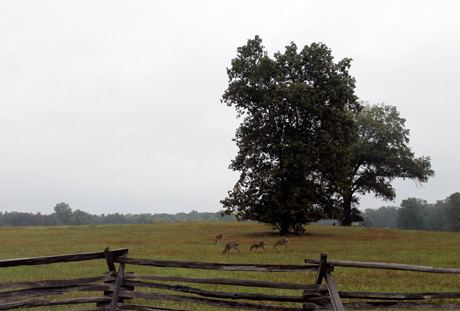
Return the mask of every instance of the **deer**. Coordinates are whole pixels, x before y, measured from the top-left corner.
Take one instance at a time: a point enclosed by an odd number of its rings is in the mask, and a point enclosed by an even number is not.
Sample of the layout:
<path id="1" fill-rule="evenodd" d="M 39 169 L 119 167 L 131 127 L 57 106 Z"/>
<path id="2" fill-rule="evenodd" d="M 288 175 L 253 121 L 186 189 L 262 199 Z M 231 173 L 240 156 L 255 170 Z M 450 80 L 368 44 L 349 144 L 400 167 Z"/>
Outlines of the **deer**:
<path id="1" fill-rule="evenodd" d="M 288 247 L 289 241 L 288 239 L 282 239 L 280 240 L 279 240 L 275 243 L 274 248 L 276 248 L 278 246 L 284 245 L 286 249 L 287 245 Z"/>
<path id="2" fill-rule="evenodd" d="M 238 249 L 239 243 L 237 242 L 230 242 L 228 243 L 227 243 L 223 252 L 224 255 L 226 252 L 231 250 L 232 248 L 238 251 L 239 252 L 241 251 Z"/>
<path id="3" fill-rule="evenodd" d="M 266 242 L 262 241 L 260 242 L 255 243 L 250 247 L 250 251 L 252 251 L 253 248 L 255 248 L 256 252 L 259 247 L 260 247 L 264 250 L 265 250 Z"/>
<path id="4" fill-rule="evenodd" d="M 220 234 L 218 234 L 215 238 L 215 244 L 217 244 L 222 241 L 224 241 L 225 237 L 226 236 L 222 233 Z"/>

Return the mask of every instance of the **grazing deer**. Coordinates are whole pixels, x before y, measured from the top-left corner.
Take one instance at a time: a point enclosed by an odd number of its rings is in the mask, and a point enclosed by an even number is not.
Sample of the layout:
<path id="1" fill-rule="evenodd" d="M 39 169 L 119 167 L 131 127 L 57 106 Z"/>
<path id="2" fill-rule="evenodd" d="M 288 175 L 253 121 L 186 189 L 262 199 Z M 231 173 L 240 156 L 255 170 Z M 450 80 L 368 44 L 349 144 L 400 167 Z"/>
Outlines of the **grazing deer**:
<path id="1" fill-rule="evenodd" d="M 228 243 L 227 243 L 223 252 L 224 255 L 226 252 L 231 250 L 232 248 L 238 251 L 239 252 L 241 251 L 238 249 L 239 243 L 237 242 L 230 242 Z"/>
<path id="2" fill-rule="evenodd" d="M 255 248 L 257 252 L 257 249 L 260 247 L 265 250 L 266 242 L 262 241 L 260 242 L 255 243 L 251 246 L 250 250 L 251 252 L 253 248 Z"/>
<path id="3" fill-rule="evenodd" d="M 279 240 L 275 243 L 274 248 L 276 248 L 278 246 L 284 245 L 286 249 L 287 245 L 288 247 L 289 241 L 288 239 L 282 239 L 280 240 Z"/>
<path id="4" fill-rule="evenodd" d="M 222 233 L 223 234 L 218 234 L 215 238 L 215 244 L 217 244 L 222 241 L 224 241 L 225 237 L 226 236 Z"/>

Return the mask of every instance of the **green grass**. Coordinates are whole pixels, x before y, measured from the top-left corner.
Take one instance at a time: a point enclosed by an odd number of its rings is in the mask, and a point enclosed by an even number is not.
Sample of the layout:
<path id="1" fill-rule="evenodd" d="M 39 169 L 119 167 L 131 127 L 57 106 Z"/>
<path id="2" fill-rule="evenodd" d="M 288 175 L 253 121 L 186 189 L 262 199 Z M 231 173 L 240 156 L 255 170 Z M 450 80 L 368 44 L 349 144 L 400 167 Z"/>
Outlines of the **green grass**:
<path id="1" fill-rule="evenodd" d="M 279 238 L 268 226 L 254 223 L 174 223 L 170 224 L 86 226 L 0 228 L 0 259 L 23 258 L 85 252 L 102 251 L 108 246 L 112 249 L 121 248 L 129 248 L 129 257 L 140 258 L 232 263 L 303 264 L 305 258 L 319 259 L 321 253 L 327 254 L 330 260 L 342 260 L 387 262 L 448 268 L 459 268 L 458 256 L 459 234 L 455 233 L 328 226 L 308 226 L 306 234 L 299 236 L 289 236 L 290 244 L 288 248 L 273 249 L 273 245 Z M 460 279 L 458 275 L 421 273 L 336 267 L 333 275 L 339 291 L 377 291 L 400 292 L 457 291 L 460 286 Z M 59 264 L 31 267 L 2 268 L 0 274 L 0 282 L 79 277 L 99 275 L 106 270 L 105 260 L 96 260 L 91 262 Z M 175 274 L 206 277 L 221 277 L 252 278 L 276 281 L 304 282 L 309 283 L 313 282 L 316 275 L 312 273 L 263 273 L 200 271 L 186 271 L 182 269 L 169 270 L 149 267 L 138 267 L 128 266 L 128 271 L 139 273 Z M 232 250 L 229 254 L 223 255 L 224 244 L 214 245 L 214 237 L 219 233 L 225 233 L 227 241 L 239 241 L 241 253 Z M 267 249 L 250 252 L 249 247 L 256 241 L 267 241 Z M 211 289 L 230 290 L 215 286 Z"/>

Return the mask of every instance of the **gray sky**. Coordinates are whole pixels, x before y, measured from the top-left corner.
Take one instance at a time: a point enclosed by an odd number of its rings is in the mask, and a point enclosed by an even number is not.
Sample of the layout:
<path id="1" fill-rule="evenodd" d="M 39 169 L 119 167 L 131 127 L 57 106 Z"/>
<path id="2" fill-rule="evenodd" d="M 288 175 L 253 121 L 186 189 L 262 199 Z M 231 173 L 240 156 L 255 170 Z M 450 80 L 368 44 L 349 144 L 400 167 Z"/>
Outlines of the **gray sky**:
<path id="1" fill-rule="evenodd" d="M 36 1 L 2 0 L 0 7 L 0 211 L 13 211 L 51 213 L 58 202 L 68 202 L 72 208 L 96 214 L 107 213 L 166 213 L 221 210 L 220 202 L 238 179 L 238 174 L 227 169 L 237 150 L 232 139 L 239 122 L 233 109 L 219 102 L 228 82 L 226 71 L 238 48 L 256 35 L 260 35 L 270 55 L 294 41 L 299 47 L 321 41 L 331 48 L 336 61 L 346 57 L 353 58 L 351 72 L 357 81 L 356 95 L 370 103 L 385 103 L 397 107 L 411 132 L 411 147 L 417 156 L 431 156 L 436 176 L 425 185 L 417 185 L 412 181 L 396 181 L 397 197 L 396 202 L 382 202 L 369 196 L 362 199 L 361 209 L 400 204 L 404 198 L 417 197 L 434 203 L 460 190 L 459 103 L 458 91 L 460 66 L 460 2 L 456 1 L 122 1 Z"/>

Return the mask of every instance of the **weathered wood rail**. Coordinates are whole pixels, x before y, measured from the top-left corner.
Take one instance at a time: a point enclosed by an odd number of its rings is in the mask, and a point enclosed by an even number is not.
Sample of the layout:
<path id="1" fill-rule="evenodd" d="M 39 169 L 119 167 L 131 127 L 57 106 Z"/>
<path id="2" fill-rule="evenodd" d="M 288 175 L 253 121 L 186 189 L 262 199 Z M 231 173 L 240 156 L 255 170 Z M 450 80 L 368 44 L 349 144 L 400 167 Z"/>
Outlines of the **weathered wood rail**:
<path id="1" fill-rule="evenodd" d="M 434 292 L 412 293 L 395 293 L 373 292 L 349 292 L 337 291 L 333 292 L 329 291 L 335 310 L 360 310 L 383 309 L 431 310 L 445 310 L 460 309 L 459 302 L 450 304 L 442 303 L 434 303 L 430 300 L 453 299 L 460 299 L 460 292 Z M 365 262 L 327 260 L 327 256 L 322 254 L 320 260 L 314 259 L 305 259 L 305 263 L 318 263 L 320 266 L 319 271 L 324 267 L 328 267 L 335 266 L 370 269 L 381 269 L 414 272 L 453 274 L 460 274 L 460 269 L 447 269 L 422 266 L 409 265 L 389 263 Z M 318 272 L 318 275 L 322 275 L 326 278 L 326 282 L 332 278 L 331 274 L 326 272 L 322 273 Z M 342 303 L 342 299 L 352 299 L 357 301 Z"/>
<path id="2" fill-rule="evenodd" d="M 120 249 L 111 251 L 107 249 L 103 252 L 96 252 L 42 257 L 13 259 L 0 261 L 0 268 L 7 268 L 25 266 L 48 265 L 58 263 L 66 263 L 84 261 L 89 261 L 99 259 L 105 259 L 108 267 L 109 273 L 92 277 L 72 279 L 65 279 L 45 280 L 25 282 L 4 282 L 0 283 L 0 310 L 8 310 L 24 308 L 56 306 L 70 305 L 99 304 L 102 306 L 112 301 L 111 295 L 102 295 L 100 294 L 113 292 L 113 284 L 116 279 L 116 271 L 112 260 L 128 254 L 128 249 Z M 65 295 L 74 292 L 94 293 L 94 295 L 74 298 L 65 297 Z M 90 309 L 79 309 L 82 310 L 102 310 L 99 307 Z M 64 296 L 59 298 L 54 297 Z"/>
<path id="3" fill-rule="evenodd" d="M 163 310 L 174 310 L 179 311 L 200 309 L 204 307 L 219 310 L 224 308 L 244 310 L 282 310 L 286 311 L 319 310 L 406 309 L 460 309 L 460 303 L 432 303 L 437 299 L 460 299 L 460 292 L 412 293 L 354 292 L 339 291 L 332 276 L 333 267 L 344 267 L 386 269 L 435 273 L 460 273 L 460 269 L 444 269 L 428 267 L 393 264 L 353 262 L 347 261 L 328 261 L 326 255 L 321 255 L 320 260 L 306 259 L 304 265 L 236 264 L 128 258 L 128 249 L 107 250 L 100 252 L 5 260 L 0 261 L 0 273 L 4 268 L 65 263 L 103 259 L 102 265 L 108 269 L 98 275 L 82 278 L 45 280 L 25 282 L 18 281 L 0 283 L 0 310 L 8 310 L 40 307 L 59 306 L 68 310 L 100 311 L 105 310 L 136 310 L 140 311 Z M 315 273 L 309 283 L 305 274 L 305 283 L 278 282 L 228 277 L 241 271 L 245 272 L 280 273 Z M 212 278 L 195 276 L 202 270 L 214 270 L 218 274 L 225 273 L 227 277 Z M 192 276 L 185 276 L 173 271 L 193 271 Z M 143 273 L 128 273 L 128 269 L 142 268 Z"/>
<path id="4" fill-rule="evenodd" d="M 137 290 L 122 289 L 119 293 L 119 297 L 113 296 L 114 300 L 121 298 L 125 300 L 129 298 L 137 298 L 166 301 L 213 306 L 219 309 L 226 308 L 245 310 L 276 310 L 297 311 L 304 310 L 303 304 L 309 302 L 309 298 L 305 298 L 304 292 L 315 293 L 320 288 L 327 289 L 326 287 L 313 284 L 306 284 L 227 278 L 205 278 L 151 275 L 125 274 L 123 285 L 128 285 Z M 231 264 L 200 262 L 174 261 L 168 261 L 120 257 L 114 260 L 121 265 L 136 265 L 157 267 L 215 270 L 219 271 L 236 272 L 240 271 L 251 272 L 285 272 L 289 273 L 310 272 L 317 272 L 318 264 L 308 265 L 280 265 L 258 264 Z M 296 290 L 297 295 L 253 293 L 235 291 L 235 286 L 274 289 L 281 289 Z M 157 283 L 151 281 L 160 281 L 215 285 L 227 285 L 234 286 L 228 291 L 216 291 L 215 287 L 211 290 L 176 284 Z M 118 303 L 117 307 L 121 310 L 173 310 L 171 309 L 152 309 L 148 306 L 141 306 L 130 303 Z M 313 304 L 330 302 L 326 295 L 319 298 L 317 294 L 312 300 Z M 155 289 L 167 290 L 167 293 L 146 290 Z"/>

